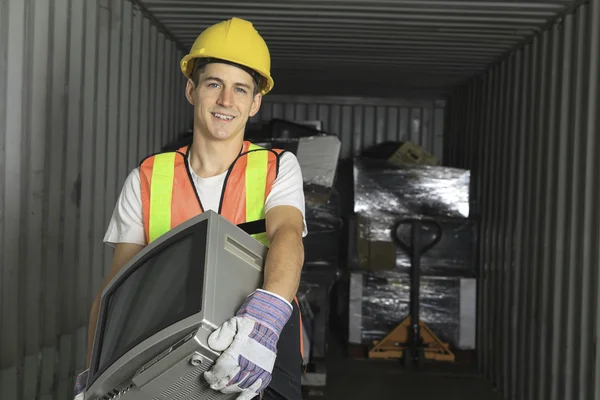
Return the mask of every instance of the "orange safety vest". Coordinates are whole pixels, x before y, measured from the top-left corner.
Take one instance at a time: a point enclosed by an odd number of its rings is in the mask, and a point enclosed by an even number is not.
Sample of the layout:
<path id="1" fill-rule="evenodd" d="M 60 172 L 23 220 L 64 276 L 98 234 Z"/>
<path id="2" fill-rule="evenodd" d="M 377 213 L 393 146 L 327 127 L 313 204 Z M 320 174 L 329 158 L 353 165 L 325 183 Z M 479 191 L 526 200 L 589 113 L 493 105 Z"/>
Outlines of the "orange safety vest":
<path id="1" fill-rule="evenodd" d="M 155 154 L 143 160 L 140 166 L 141 190 L 144 225 L 147 243 L 151 242 L 174 227 L 204 212 L 201 200 L 196 192 L 186 160 L 189 152 L 189 146 L 185 146 L 177 151 Z M 266 149 L 244 140 L 242 150 L 227 172 L 221 197 L 218 213 L 236 225 L 265 220 L 264 205 L 278 172 L 279 156 L 283 151 Z M 267 246 L 266 232 L 251 235 Z"/>
<path id="2" fill-rule="evenodd" d="M 153 154 L 140 162 L 141 195 L 144 226 L 147 243 L 151 242 L 178 225 L 204 212 L 201 200 L 196 192 L 187 161 L 190 146 L 185 146 L 176 151 Z M 278 172 L 279 157 L 284 151 L 277 149 L 266 149 L 244 140 L 241 152 L 229 168 L 226 175 L 221 196 L 218 213 L 231 222 L 241 227 L 259 223 L 259 233 L 252 233 L 253 237 L 268 247 L 269 243 L 264 225 L 265 212 L 264 206 Z M 303 354 L 302 319 L 300 318 L 301 353 Z M 299 306 L 297 297 L 294 302 Z"/>

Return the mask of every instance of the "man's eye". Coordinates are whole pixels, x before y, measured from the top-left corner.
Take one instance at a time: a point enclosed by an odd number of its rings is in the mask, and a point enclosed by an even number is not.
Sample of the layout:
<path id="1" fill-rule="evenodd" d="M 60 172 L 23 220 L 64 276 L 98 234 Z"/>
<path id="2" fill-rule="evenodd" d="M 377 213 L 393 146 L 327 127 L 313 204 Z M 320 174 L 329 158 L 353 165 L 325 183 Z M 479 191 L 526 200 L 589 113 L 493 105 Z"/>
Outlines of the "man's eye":
<path id="1" fill-rule="evenodd" d="M 209 85 L 207 86 L 212 87 L 216 87 L 214 88 L 218 87 L 218 84 L 217 83 L 209 83 Z"/>
<path id="2" fill-rule="evenodd" d="M 240 91 L 238 92 L 246 93 L 246 90 L 242 88 L 237 88 L 236 90 Z"/>

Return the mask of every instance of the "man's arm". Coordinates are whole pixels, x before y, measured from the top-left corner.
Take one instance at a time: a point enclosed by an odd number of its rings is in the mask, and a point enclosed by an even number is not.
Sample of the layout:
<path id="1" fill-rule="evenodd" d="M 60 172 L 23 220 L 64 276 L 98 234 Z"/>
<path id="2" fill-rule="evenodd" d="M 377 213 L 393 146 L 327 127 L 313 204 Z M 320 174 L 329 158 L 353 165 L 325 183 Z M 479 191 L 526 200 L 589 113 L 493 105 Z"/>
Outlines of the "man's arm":
<path id="1" fill-rule="evenodd" d="M 128 243 L 120 243 L 116 245 L 113 257 L 112 265 L 92 305 L 89 322 L 88 331 L 88 338 L 87 359 L 86 364 L 88 369 L 90 365 L 92 349 L 97 323 L 100 299 L 102 292 L 106 286 L 114 277 L 126 263 L 145 247 L 141 245 Z"/>
<path id="2" fill-rule="evenodd" d="M 265 268 L 263 289 L 281 296 L 291 303 L 297 293 L 304 259 L 304 250 L 302 238 L 304 222 L 302 213 L 298 208 L 291 206 L 276 206 L 268 211 L 266 215 L 266 229 L 270 245 L 265 262 Z"/>

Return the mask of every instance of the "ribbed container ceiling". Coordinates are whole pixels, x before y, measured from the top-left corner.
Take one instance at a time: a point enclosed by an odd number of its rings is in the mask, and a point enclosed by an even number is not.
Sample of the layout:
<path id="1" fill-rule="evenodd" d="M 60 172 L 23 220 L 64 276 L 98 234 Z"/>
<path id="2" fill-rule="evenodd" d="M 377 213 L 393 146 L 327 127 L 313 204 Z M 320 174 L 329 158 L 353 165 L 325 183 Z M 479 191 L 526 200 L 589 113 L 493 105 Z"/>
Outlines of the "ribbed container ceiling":
<path id="1" fill-rule="evenodd" d="M 372 2 L 358 0 L 256 1 L 142 0 L 138 2 L 154 16 L 184 49 L 188 49 L 201 31 L 212 24 L 235 16 L 250 20 L 268 43 L 271 52 L 273 70 L 276 80 L 275 93 L 298 94 L 371 94 L 374 84 L 378 94 L 395 95 L 399 90 L 422 89 L 434 89 L 442 92 L 483 71 L 528 38 L 536 34 L 551 20 L 580 1 L 472 1 L 388 0 Z M 353 89 L 345 88 L 351 81 Z"/>

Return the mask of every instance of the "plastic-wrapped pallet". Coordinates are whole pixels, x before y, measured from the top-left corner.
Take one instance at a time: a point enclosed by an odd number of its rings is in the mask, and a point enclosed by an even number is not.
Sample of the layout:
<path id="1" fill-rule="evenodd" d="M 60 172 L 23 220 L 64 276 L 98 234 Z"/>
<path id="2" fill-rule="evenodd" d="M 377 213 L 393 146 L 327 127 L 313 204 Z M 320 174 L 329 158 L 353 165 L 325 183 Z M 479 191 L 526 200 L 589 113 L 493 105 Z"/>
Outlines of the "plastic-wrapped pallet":
<path id="1" fill-rule="evenodd" d="M 405 273 L 391 272 L 378 272 L 374 273 L 357 271 L 351 273 L 349 300 L 349 342 L 357 344 L 369 344 L 384 337 L 409 315 L 410 297 L 410 275 Z M 420 297 L 420 318 L 440 339 L 449 343 L 455 348 L 466 349 L 475 349 L 476 309 L 476 284 L 473 278 L 427 276 L 421 278 Z"/>
<path id="2" fill-rule="evenodd" d="M 380 160 L 361 158 L 356 158 L 354 162 L 354 212 L 363 214 L 384 216 L 389 215 L 402 215 L 438 217 L 445 218 L 469 218 L 469 200 L 470 172 L 466 170 L 446 167 L 421 165 L 396 165 Z"/>
<path id="3" fill-rule="evenodd" d="M 354 162 L 354 210 L 357 215 L 357 243 L 359 268 L 370 271 L 395 270 L 401 272 L 408 272 L 410 268 L 410 257 L 392 242 L 392 229 L 397 221 L 407 217 L 430 218 L 437 220 L 442 226 L 443 230 L 441 241 L 421 258 L 421 274 L 428 275 L 473 276 L 475 270 L 473 256 L 473 246 L 475 239 L 474 221 L 469 219 L 469 171 L 436 166 L 396 165 L 380 160 L 357 158 Z M 410 237 L 410 226 L 405 226 L 402 236 L 407 242 Z M 429 238 L 433 232 L 429 229 L 424 236 Z"/>
<path id="4" fill-rule="evenodd" d="M 476 238 L 474 221 L 466 219 L 462 220 L 436 218 L 437 222 L 442 226 L 442 235 L 440 241 L 422 256 L 420 262 L 422 275 L 436 275 L 474 277 L 476 272 L 475 264 L 474 245 Z M 411 267 L 410 255 L 393 243 L 391 229 L 395 221 L 402 219 L 402 215 L 390 215 L 383 218 L 380 214 L 374 215 L 368 215 L 362 214 L 357 216 L 357 261 L 360 269 L 371 271 L 386 271 L 409 272 Z M 404 243 L 410 243 L 410 225 L 403 225 L 399 230 Z M 424 226 L 421 228 L 424 233 L 423 237 L 427 240 L 432 240 L 434 232 L 431 226 Z"/>

